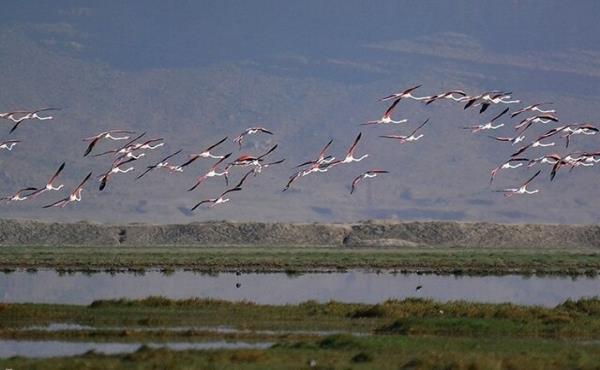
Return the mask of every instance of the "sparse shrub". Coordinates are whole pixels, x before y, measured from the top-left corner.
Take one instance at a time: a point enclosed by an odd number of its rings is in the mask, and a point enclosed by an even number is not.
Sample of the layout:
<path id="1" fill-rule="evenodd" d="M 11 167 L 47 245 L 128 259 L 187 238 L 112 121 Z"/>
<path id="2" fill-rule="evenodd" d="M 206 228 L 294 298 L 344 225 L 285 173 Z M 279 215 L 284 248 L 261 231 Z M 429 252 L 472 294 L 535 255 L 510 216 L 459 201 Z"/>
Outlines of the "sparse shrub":
<path id="1" fill-rule="evenodd" d="M 600 299 L 597 297 L 593 298 L 586 298 L 580 299 L 576 301 L 568 300 L 562 304 L 556 307 L 561 308 L 571 311 L 583 313 L 592 316 L 600 315 Z"/>
<path id="2" fill-rule="evenodd" d="M 552 312 L 554 313 L 548 314 L 542 318 L 543 323 L 546 324 L 566 324 L 571 323 L 573 322 L 573 318 L 569 315 L 566 313 L 556 312 Z"/>
<path id="3" fill-rule="evenodd" d="M 239 350 L 230 356 L 230 361 L 236 363 L 254 363 L 265 360 L 266 354 L 262 351 L 255 351 Z"/>
<path id="4" fill-rule="evenodd" d="M 323 339 L 319 342 L 319 347 L 323 349 L 349 349 L 356 348 L 360 347 L 360 342 L 356 338 L 351 335 L 347 334 L 338 334 L 336 335 L 328 336 Z"/>
<path id="5" fill-rule="evenodd" d="M 119 306 L 126 307 L 201 307 L 218 307 L 237 306 L 241 305 L 248 306 L 254 306 L 255 303 L 244 301 L 235 303 L 223 300 L 194 298 L 179 300 L 174 300 L 159 296 L 153 296 L 142 299 L 136 300 L 121 299 L 113 300 L 97 300 L 92 302 L 89 307 L 94 308 Z"/>
<path id="6" fill-rule="evenodd" d="M 411 329 L 411 325 L 408 321 L 403 319 L 400 319 L 395 321 L 391 324 L 376 330 L 379 333 L 384 334 L 407 335 Z"/>
<path id="7" fill-rule="evenodd" d="M 419 359 L 412 359 L 401 365 L 400 369 L 407 370 L 417 369 L 423 366 L 423 361 Z"/>
<path id="8" fill-rule="evenodd" d="M 372 362 L 373 360 L 373 356 L 370 354 L 366 352 L 359 352 L 359 353 L 352 357 L 351 362 L 356 363 L 361 363 Z"/>
<path id="9" fill-rule="evenodd" d="M 385 317 L 387 313 L 385 308 L 381 304 L 377 304 L 366 308 L 362 308 L 355 311 L 351 314 L 351 318 L 378 318 Z"/>

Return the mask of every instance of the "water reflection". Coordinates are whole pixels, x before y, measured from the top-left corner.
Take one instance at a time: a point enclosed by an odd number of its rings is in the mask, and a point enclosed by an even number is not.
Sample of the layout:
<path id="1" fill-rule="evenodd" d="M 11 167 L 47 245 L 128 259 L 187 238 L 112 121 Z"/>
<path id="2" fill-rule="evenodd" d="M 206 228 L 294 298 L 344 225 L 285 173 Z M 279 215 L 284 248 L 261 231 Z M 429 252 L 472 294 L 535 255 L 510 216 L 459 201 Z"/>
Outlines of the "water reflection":
<path id="1" fill-rule="evenodd" d="M 284 273 L 259 274 L 255 273 L 237 275 L 233 273 L 203 274 L 186 271 L 177 271 L 168 275 L 155 271 L 146 271 L 144 275 L 98 273 L 89 275 L 78 273 L 60 275 L 54 270 L 41 270 L 36 273 L 17 271 L 8 274 L 0 272 L 0 302 L 13 302 L 88 304 L 97 299 L 140 298 L 155 295 L 176 299 L 195 297 L 221 299 L 237 301 L 244 300 L 265 304 L 278 304 L 297 303 L 309 300 L 375 303 L 390 299 L 400 299 L 408 297 L 426 297 L 441 301 L 462 300 L 482 302 L 512 302 L 518 304 L 553 306 L 566 300 L 600 295 L 600 277 L 571 277 L 541 276 L 525 277 L 517 275 L 495 276 L 459 276 L 377 273 L 361 271 L 352 271 L 341 273 L 318 273 L 289 276 Z M 417 285 L 422 285 L 422 289 L 415 291 Z"/>

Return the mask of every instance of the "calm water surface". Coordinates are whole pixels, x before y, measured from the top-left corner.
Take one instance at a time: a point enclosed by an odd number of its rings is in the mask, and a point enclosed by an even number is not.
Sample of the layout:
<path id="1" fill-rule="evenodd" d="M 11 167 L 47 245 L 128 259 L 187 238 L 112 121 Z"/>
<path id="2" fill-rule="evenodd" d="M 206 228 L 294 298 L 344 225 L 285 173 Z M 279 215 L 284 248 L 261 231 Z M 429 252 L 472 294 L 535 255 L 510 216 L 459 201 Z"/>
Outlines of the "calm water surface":
<path id="1" fill-rule="evenodd" d="M 464 300 L 479 302 L 510 302 L 518 304 L 554 306 L 568 299 L 578 299 L 582 297 L 600 296 L 600 278 L 580 277 L 576 278 L 551 276 L 525 277 L 517 275 L 495 276 L 467 276 L 400 274 L 353 271 L 341 273 L 316 273 L 291 276 L 284 273 L 250 274 L 221 273 L 212 275 L 181 271 L 166 275 L 158 271 L 149 271 L 142 275 L 123 273 L 114 274 L 104 273 L 87 274 L 77 273 L 62 275 L 52 270 L 40 270 L 35 273 L 20 271 L 9 273 L 0 273 L 0 302 L 13 302 L 88 304 L 97 299 L 140 298 L 159 295 L 175 299 L 195 297 L 221 299 L 237 301 L 244 300 L 265 304 L 279 304 L 296 303 L 312 300 L 323 302 L 333 300 L 345 302 L 375 303 L 390 299 L 400 299 L 408 297 L 432 298 L 439 301 Z M 422 286 L 421 290 L 415 291 L 417 286 Z"/>
<path id="2" fill-rule="evenodd" d="M 137 343 L 106 343 L 84 342 L 48 341 L 5 340 L 4 340 L 0 340 L 0 358 L 7 358 L 15 356 L 34 358 L 40 358 L 64 356 L 71 356 L 83 354 L 89 351 L 106 354 L 129 353 L 137 351 L 143 344 Z M 265 349 L 271 347 L 272 343 L 263 342 L 255 343 L 217 341 L 219 342 L 206 342 L 188 343 L 184 342 L 174 343 L 147 343 L 143 345 L 153 348 L 167 348 L 175 350 L 187 350 L 194 349 L 199 350 L 222 349 Z"/>

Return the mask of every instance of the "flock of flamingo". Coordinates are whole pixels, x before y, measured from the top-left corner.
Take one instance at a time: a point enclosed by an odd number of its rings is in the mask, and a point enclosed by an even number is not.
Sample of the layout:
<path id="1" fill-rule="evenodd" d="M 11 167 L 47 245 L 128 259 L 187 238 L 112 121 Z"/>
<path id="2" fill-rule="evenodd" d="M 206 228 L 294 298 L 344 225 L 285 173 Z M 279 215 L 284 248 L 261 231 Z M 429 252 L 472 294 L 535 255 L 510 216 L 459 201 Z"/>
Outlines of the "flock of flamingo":
<path id="1" fill-rule="evenodd" d="M 509 105 L 519 104 L 520 100 L 512 100 L 511 93 L 500 91 L 490 91 L 471 96 L 461 90 L 452 90 L 429 96 L 416 96 L 412 94 L 422 85 L 418 85 L 379 99 L 385 102 L 391 102 L 381 118 L 361 124 L 367 126 L 393 125 L 398 126 L 409 124 L 407 119 L 393 120 L 392 115 L 401 101 L 412 100 L 428 105 L 438 101 L 448 101 L 458 104 L 464 104 L 463 109 L 479 107 L 479 114 L 496 105 L 507 105 L 486 123 L 462 127 L 474 134 L 486 131 L 495 131 L 505 126 L 500 120 L 530 114 L 513 126 L 513 134 L 506 136 L 488 135 L 491 139 L 514 146 L 523 142 L 507 160 L 491 170 L 490 185 L 500 171 L 522 167 L 527 168 L 547 164 L 551 166 L 550 175 L 551 182 L 561 168 L 589 167 L 600 161 L 600 152 L 573 151 L 564 155 L 552 153 L 530 158 L 523 157 L 525 152 L 531 152 L 531 148 L 556 146 L 556 142 L 551 139 L 565 138 L 565 147 L 569 148 L 573 135 L 596 135 L 600 130 L 590 123 L 560 124 L 555 110 L 544 108 L 553 103 L 540 103 L 532 104 L 510 112 Z M 147 166 L 135 179 L 139 180 L 154 170 L 175 174 L 183 172 L 198 159 L 215 160 L 207 172 L 200 175 L 188 190 L 193 191 L 211 177 L 224 177 L 226 188 L 214 198 L 203 199 L 191 207 L 192 211 L 203 205 L 214 206 L 228 202 L 231 193 L 240 191 L 250 175 L 257 176 L 266 168 L 283 163 L 285 159 L 270 161 L 266 159 L 278 148 L 277 143 L 264 153 L 257 155 L 242 154 L 231 160 L 232 153 L 222 149 L 219 155 L 216 150 L 227 142 L 228 137 L 224 137 L 200 152 L 192 154 L 178 165 L 175 159 L 183 150 L 178 150 Z M 104 190 L 113 176 L 134 171 L 134 163 L 165 144 L 162 138 L 146 138 L 145 132 L 135 136 L 136 132 L 115 128 L 83 139 L 87 143 L 82 156 L 109 157 L 111 162 L 108 170 L 97 177 L 100 191 Z M 288 190 L 294 182 L 305 176 L 324 173 L 339 165 L 347 165 L 368 158 L 368 154 L 354 156 L 363 133 L 359 133 L 342 159 L 337 159 L 328 153 L 333 140 L 329 141 L 314 158 L 295 166 L 295 171 L 289 178 L 283 189 Z M 44 185 L 37 187 L 26 187 L 0 199 L 9 202 L 23 201 L 37 197 L 46 192 L 61 191 L 65 185 L 56 183 L 65 165 L 64 161 Z M 11 134 L 24 122 L 35 120 L 43 121 L 54 119 L 47 113 L 60 110 L 54 107 L 31 111 L 22 110 L 0 113 L 0 118 L 11 122 Z M 418 141 L 424 137 L 423 129 L 429 123 L 429 118 L 406 134 L 379 135 L 380 138 L 395 140 L 399 145 Z M 70 203 L 81 201 L 83 188 L 93 176 L 90 171 L 77 186 L 63 198 L 42 207 L 64 207 Z M 540 175 L 541 169 L 516 187 L 496 190 L 508 197 L 515 195 L 537 193 L 540 189 L 528 190 L 529 184 Z M 272 131 L 262 127 L 249 127 L 232 140 L 241 151 L 245 137 L 256 134 L 275 135 Z M 360 182 L 390 172 L 383 169 L 373 168 L 355 177 L 351 183 L 350 195 L 355 192 Z M 236 167 L 249 168 L 234 186 L 229 186 L 229 172 Z M 526 131 L 534 126 L 545 127 L 543 134 L 525 144 Z M 126 142 L 120 146 L 103 152 L 92 154 L 101 142 L 120 142 Z M 6 140 L 0 142 L 0 150 L 12 151 L 21 140 Z"/>

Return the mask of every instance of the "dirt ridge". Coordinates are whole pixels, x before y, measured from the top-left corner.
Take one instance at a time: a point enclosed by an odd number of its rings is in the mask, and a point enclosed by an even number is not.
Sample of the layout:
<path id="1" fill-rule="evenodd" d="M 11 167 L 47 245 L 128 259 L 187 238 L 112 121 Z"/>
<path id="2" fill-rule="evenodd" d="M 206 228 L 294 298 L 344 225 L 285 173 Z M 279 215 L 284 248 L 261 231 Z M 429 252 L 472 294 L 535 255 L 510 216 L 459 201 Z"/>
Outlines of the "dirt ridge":
<path id="1" fill-rule="evenodd" d="M 600 225 L 505 224 L 426 221 L 413 222 L 387 221 L 368 221 L 351 224 L 297 223 L 265 223 L 231 222 L 226 221 L 167 225 L 139 224 L 114 225 L 88 222 L 64 223 L 48 223 L 30 220 L 1 219 L 0 224 L 0 245 L 20 245 L 39 246 L 57 245 L 108 246 L 122 245 L 127 246 L 181 245 L 198 246 L 305 246 L 352 247 L 387 247 L 400 248 L 421 247 L 504 248 L 552 249 L 563 248 L 581 248 L 600 249 Z"/>

